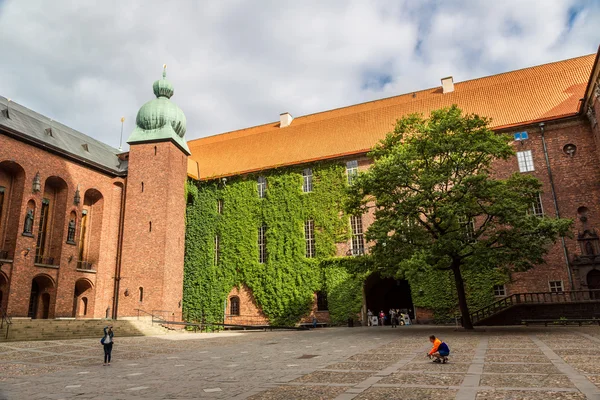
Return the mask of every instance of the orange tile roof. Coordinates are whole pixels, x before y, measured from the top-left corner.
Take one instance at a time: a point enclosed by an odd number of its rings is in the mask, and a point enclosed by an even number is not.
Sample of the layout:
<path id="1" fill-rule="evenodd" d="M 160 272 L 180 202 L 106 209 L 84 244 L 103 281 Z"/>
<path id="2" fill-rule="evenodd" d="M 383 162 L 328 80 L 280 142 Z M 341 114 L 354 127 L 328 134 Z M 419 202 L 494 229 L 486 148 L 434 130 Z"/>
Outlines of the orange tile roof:
<path id="1" fill-rule="evenodd" d="M 420 91 L 295 118 L 289 127 L 279 128 L 279 121 L 187 142 L 192 153 L 188 176 L 203 179 L 227 176 L 353 154 L 364 153 L 391 131 L 397 119 L 408 114 L 418 112 L 428 115 L 432 110 L 456 104 L 467 113 L 474 113 L 492 118 L 492 128 L 501 128 L 520 125 L 539 120 L 548 120 L 576 114 L 587 85 L 595 58 L 594 54 L 453 84 L 454 92 L 443 94 L 440 87 Z"/>

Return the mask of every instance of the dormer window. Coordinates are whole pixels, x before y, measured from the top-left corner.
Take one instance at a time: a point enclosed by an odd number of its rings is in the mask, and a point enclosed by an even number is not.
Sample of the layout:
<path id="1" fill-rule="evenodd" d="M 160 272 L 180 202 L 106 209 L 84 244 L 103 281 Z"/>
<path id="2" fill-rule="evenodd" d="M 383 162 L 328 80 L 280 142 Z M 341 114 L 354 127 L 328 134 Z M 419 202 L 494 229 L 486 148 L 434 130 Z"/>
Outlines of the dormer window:
<path id="1" fill-rule="evenodd" d="M 82 144 L 82 147 L 84 151 L 89 152 L 89 149 L 88 144 Z"/>

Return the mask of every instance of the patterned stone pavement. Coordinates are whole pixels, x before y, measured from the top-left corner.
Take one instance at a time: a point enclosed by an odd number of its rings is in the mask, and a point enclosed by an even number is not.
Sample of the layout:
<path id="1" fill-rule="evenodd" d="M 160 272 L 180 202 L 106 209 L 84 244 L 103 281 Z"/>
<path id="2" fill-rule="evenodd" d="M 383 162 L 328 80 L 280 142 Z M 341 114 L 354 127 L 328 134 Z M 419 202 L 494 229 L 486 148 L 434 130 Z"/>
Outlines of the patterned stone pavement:
<path id="1" fill-rule="evenodd" d="M 116 332 L 112 366 L 102 367 L 102 348 L 98 340 L 83 340 L 0 343 L 0 399 L 251 399 L 255 400 L 296 399 L 444 399 L 475 400 L 600 399 L 600 355 L 595 352 L 600 346 L 600 327 L 497 328 L 471 333 L 444 327 L 407 326 L 394 329 L 388 327 L 319 329 L 308 332 L 283 331 L 272 332 L 167 335 L 159 337 L 119 338 Z M 433 332 L 451 345 L 450 363 L 443 365 L 431 363 L 424 355 L 430 346 L 427 338 Z"/>

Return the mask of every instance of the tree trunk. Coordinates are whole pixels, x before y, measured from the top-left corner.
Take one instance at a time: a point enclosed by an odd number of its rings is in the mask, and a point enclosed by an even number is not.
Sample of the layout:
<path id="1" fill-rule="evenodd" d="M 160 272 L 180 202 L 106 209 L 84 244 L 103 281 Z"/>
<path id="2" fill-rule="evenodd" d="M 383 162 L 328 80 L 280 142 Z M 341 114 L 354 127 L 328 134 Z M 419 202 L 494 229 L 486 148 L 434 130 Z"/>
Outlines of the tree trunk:
<path id="1" fill-rule="evenodd" d="M 464 284 L 460 269 L 460 265 L 453 265 L 452 270 L 454 275 L 459 304 L 460 311 L 462 316 L 463 326 L 465 329 L 472 330 L 473 328 L 472 322 L 470 317 L 465 291 Z"/>

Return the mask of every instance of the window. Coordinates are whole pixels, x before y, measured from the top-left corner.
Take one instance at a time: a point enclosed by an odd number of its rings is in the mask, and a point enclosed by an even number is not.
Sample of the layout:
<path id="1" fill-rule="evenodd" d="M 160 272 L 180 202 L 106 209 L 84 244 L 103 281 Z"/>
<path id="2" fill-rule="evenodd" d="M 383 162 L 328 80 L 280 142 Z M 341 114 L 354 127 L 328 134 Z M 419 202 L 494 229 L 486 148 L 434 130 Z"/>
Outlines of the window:
<path id="1" fill-rule="evenodd" d="M 538 194 L 534 197 L 534 201 L 532 205 L 531 212 L 533 215 L 538 216 L 543 216 L 544 214 L 542 202 L 541 195 L 540 193 L 536 193 Z"/>
<path id="2" fill-rule="evenodd" d="M 502 297 L 506 296 L 506 290 L 505 285 L 494 285 L 493 290 L 494 296 L 498 297 Z"/>
<path id="3" fill-rule="evenodd" d="M 305 224 L 304 228 L 305 232 L 306 250 L 306 258 L 315 258 L 315 249 L 314 226 L 314 220 L 310 219 L 306 221 L 305 220 Z"/>
<path id="4" fill-rule="evenodd" d="M 263 225 L 259 227 L 258 234 L 258 238 L 259 258 L 259 263 L 265 263 L 267 258 L 266 247 L 266 227 L 267 226 Z"/>
<path id="5" fill-rule="evenodd" d="M 328 306 L 327 295 L 325 291 L 318 291 L 317 294 L 317 311 L 328 311 Z"/>
<path id="6" fill-rule="evenodd" d="M 240 314 L 240 301 L 239 297 L 235 296 L 234 296 L 230 298 L 230 315 L 237 316 L 241 315 Z"/>
<path id="7" fill-rule="evenodd" d="M 36 248 L 36 252 L 35 263 L 43 263 L 44 250 L 46 245 L 48 222 L 49 204 L 49 200 L 44 198 L 42 201 L 42 205 L 39 223 L 39 228 L 37 241 Z"/>
<path id="8" fill-rule="evenodd" d="M 5 187 L 0 186 L 0 228 L 2 225 L 2 213 L 4 201 L 5 191 Z"/>
<path id="9" fill-rule="evenodd" d="M 352 255 L 360 255 L 364 254 L 364 240 L 363 235 L 362 220 L 361 216 L 351 216 L 351 226 L 352 232 L 351 247 L 351 251 Z"/>
<path id="10" fill-rule="evenodd" d="M 563 286 L 563 282 L 561 281 L 549 281 L 550 291 L 553 292 L 562 292 L 564 291 Z"/>
<path id="11" fill-rule="evenodd" d="M 218 214 L 222 214 L 223 212 L 223 207 L 224 203 L 223 199 L 218 199 L 217 202 L 217 210 Z"/>
<path id="12" fill-rule="evenodd" d="M 355 160 L 351 161 L 346 162 L 346 169 L 348 181 L 349 186 L 350 185 L 352 184 L 354 179 L 358 174 L 358 162 Z"/>
<path id="13" fill-rule="evenodd" d="M 139 302 L 143 302 L 143 300 L 144 292 L 143 287 L 139 287 Z"/>
<path id="14" fill-rule="evenodd" d="M 259 176 L 257 182 L 258 194 L 259 198 L 264 198 L 266 194 L 266 190 L 267 182 L 265 177 L 263 176 Z"/>
<path id="15" fill-rule="evenodd" d="M 313 188 L 312 177 L 312 170 L 311 168 L 307 168 L 303 170 L 303 192 L 308 193 L 308 192 L 312 192 Z"/>
<path id="16" fill-rule="evenodd" d="M 527 140 L 528 138 L 528 133 L 525 131 L 521 132 L 518 132 L 514 134 L 514 140 L 516 141 L 520 141 Z"/>
<path id="17" fill-rule="evenodd" d="M 141 182 L 141 192 L 144 192 L 144 182 Z"/>
<path id="18" fill-rule="evenodd" d="M 219 236 L 217 235 L 215 235 L 214 244 L 214 264 L 215 266 L 219 264 L 220 254 L 220 243 Z"/>
<path id="19" fill-rule="evenodd" d="M 532 154 L 531 150 L 529 150 L 525 151 L 517 152 L 517 158 L 520 172 L 527 172 L 534 171 L 534 167 L 533 163 Z"/>
<path id="20" fill-rule="evenodd" d="M 464 234 L 467 242 L 472 243 L 476 241 L 475 238 L 475 224 L 473 219 L 472 218 L 468 219 L 467 217 L 461 216 L 463 217 L 459 217 L 458 221 L 460 225 L 464 230 Z"/>

